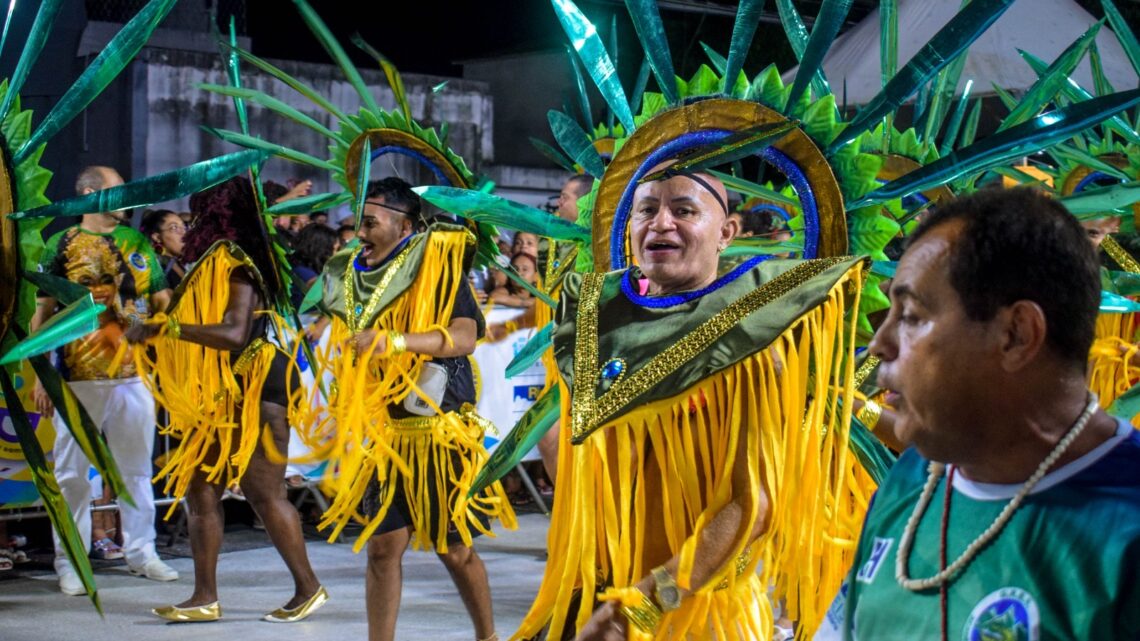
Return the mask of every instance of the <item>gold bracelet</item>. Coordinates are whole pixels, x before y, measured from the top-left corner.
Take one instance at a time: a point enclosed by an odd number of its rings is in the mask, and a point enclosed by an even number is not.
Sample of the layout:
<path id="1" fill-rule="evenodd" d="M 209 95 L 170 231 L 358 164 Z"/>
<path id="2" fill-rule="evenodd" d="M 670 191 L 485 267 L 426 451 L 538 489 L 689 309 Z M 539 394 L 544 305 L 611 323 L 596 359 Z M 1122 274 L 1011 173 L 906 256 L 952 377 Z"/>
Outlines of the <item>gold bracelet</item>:
<path id="1" fill-rule="evenodd" d="M 166 324 L 166 337 L 176 340 L 180 338 L 181 332 L 180 324 L 177 318 L 171 315 L 167 317 Z"/>
<path id="2" fill-rule="evenodd" d="M 868 430 L 873 432 L 876 428 L 881 417 L 883 410 L 882 406 L 868 398 L 860 410 L 856 414 L 856 418 L 865 425 Z"/>
<path id="3" fill-rule="evenodd" d="M 387 332 L 388 350 L 387 355 L 392 356 L 403 354 L 407 351 L 406 337 L 401 333 L 394 331 Z"/>
<path id="4" fill-rule="evenodd" d="M 620 611 L 630 624 L 642 632 L 651 635 L 655 633 L 663 616 L 662 612 L 649 596 L 641 592 L 641 604 L 636 606 L 621 606 Z"/>

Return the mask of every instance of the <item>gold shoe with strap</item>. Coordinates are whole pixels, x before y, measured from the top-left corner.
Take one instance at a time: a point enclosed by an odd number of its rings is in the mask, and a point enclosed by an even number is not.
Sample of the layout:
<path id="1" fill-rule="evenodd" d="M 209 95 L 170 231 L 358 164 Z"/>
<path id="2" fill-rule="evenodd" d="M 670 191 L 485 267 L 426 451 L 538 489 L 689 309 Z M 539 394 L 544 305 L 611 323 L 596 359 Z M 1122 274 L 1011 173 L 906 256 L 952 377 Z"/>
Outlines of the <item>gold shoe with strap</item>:
<path id="1" fill-rule="evenodd" d="M 267 614 L 263 618 L 264 621 L 279 623 L 289 623 L 301 621 L 309 616 L 324 605 L 330 598 L 325 588 L 322 585 L 311 597 L 301 604 L 294 608 L 289 609 L 281 608 Z"/>
<path id="2" fill-rule="evenodd" d="M 222 616 L 222 612 L 218 600 L 205 605 L 184 608 L 172 605 L 152 609 L 153 614 L 168 621 L 182 623 L 218 621 Z"/>

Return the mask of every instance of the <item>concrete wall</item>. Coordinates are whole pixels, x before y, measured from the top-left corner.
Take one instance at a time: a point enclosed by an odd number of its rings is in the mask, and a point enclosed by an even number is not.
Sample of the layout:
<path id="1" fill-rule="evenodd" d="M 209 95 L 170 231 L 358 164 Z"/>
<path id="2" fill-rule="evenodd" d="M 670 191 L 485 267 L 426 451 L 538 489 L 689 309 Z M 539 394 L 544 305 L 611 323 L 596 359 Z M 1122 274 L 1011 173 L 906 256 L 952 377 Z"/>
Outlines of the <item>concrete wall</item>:
<path id="1" fill-rule="evenodd" d="M 199 89 L 200 83 L 228 84 L 219 55 L 167 49 L 147 48 L 132 65 L 133 97 L 131 133 L 135 141 L 131 172 L 138 176 L 151 175 L 239 149 L 202 130 L 201 125 L 233 130 L 239 129 L 231 99 Z M 493 158 L 493 103 L 486 83 L 407 74 L 403 78 L 413 116 L 423 124 L 435 126 L 442 122 L 449 122 L 449 144 L 476 173 Z M 321 135 L 257 105 L 247 103 L 252 134 L 323 159 L 328 158 L 328 140 Z M 273 60 L 276 65 L 313 88 L 348 114 L 359 108 L 360 98 L 336 66 Z M 242 85 L 277 98 L 336 131 L 332 116 L 284 84 L 257 70 L 243 68 Z M 334 190 L 326 171 L 273 158 L 262 173 L 265 178 L 283 182 L 289 178 L 311 179 L 316 193 Z M 428 182 L 427 176 L 411 159 L 384 157 L 373 168 L 373 176 L 399 174 L 413 182 Z M 396 109 L 396 102 L 381 71 L 360 70 L 381 108 Z M 447 86 L 436 94 L 431 89 L 446 80 Z"/>

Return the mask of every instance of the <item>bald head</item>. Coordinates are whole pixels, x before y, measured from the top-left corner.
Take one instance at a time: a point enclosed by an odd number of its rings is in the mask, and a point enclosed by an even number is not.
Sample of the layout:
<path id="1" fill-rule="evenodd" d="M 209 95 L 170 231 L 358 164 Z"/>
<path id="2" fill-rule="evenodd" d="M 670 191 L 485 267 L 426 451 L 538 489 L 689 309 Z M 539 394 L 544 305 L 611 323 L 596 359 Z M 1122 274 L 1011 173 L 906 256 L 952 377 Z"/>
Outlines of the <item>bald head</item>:
<path id="1" fill-rule="evenodd" d="M 75 186 L 77 195 L 82 196 L 87 194 L 123 184 L 123 179 L 115 169 L 105 166 L 92 165 L 85 168 L 78 175 Z"/>
<path id="2" fill-rule="evenodd" d="M 636 260 L 649 281 L 651 293 L 667 293 L 696 290 L 713 282 L 716 278 L 720 252 L 724 250 L 739 231 L 739 220 L 727 215 L 727 191 L 722 182 L 707 173 L 675 174 L 639 185 L 635 192 L 630 221 L 631 239 Z"/>

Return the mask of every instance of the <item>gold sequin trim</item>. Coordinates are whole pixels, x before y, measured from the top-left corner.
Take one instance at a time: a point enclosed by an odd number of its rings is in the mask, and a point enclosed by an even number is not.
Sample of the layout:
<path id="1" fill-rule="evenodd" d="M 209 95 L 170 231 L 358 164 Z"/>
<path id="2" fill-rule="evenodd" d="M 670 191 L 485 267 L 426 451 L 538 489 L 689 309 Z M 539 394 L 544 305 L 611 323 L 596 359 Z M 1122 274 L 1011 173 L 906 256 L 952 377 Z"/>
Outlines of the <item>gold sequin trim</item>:
<path id="1" fill-rule="evenodd" d="M 253 340 L 242 352 L 237 360 L 231 368 L 235 376 L 244 376 L 261 350 L 265 348 L 273 349 L 273 345 L 264 339 L 259 337 Z"/>
<path id="2" fill-rule="evenodd" d="M 879 357 L 869 356 L 857 370 L 854 376 L 854 386 L 856 389 L 862 386 L 868 379 L 880 362 Z"/>
<path id="3" fill-rule="evenodd" d="M 596 427 L 707 349 L 751 313 L 785 295 L 832 267 L 851 259 L 846 256 L 806 261 L 742 296 L 653 358 L 643 367 L 598 396 L 590 388 L 596 379 L 591 374 L 598 366 L 598 317 L 599 301 L 604 274 L 587 274 L 583 276 L 577 320 L 578 326 L 576 340 L 572 405 L 572 440 L 579 443 Z"/>
<path id="4" fill-rule="evenodd" d="M 346 303 L 345 316 L 347 325 L 351 334 L 355 335 L 359 332 L 358 324 L 361 320 L 371 318 L 383 294 L 395 276 L 406 261 L 417 243 L 422 241 L 422 237 L 417 237 L 386 266 L 378 284 L 374 289 L 361 313 L 355 313 L 356 302 L 354 274 L 355 270 L 355 257 L 351 258 L 346 265 L 343 280 L 344 294 Z"/>
<path id="5" fill-rule="evenodd" d="M 476 425 L 484 432 L 491 432 L 498 435 L 498 431 L 492 422 L 478 414 L 472 404 L 465 403 L 456 411 L 446 415 L 424 416 L 415 416 L 403 418 L 390 419 L 389 426 L 398 433 L 411 433 L 432 431 L 438 425 L 449 422 L 449 415 L 454 414 L 464 421 Z"/>
<path id="6" fill-rule="evenodd" d="M 1102 242 L 1101 246 L 1110 257 L 1121 266 L 1124 271 L 1132 273 L 1140 273 L 1140 265 L 1112 236 L 1106 235 Z"/>

